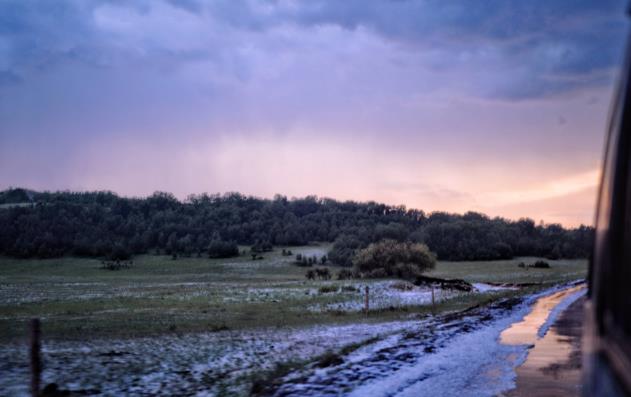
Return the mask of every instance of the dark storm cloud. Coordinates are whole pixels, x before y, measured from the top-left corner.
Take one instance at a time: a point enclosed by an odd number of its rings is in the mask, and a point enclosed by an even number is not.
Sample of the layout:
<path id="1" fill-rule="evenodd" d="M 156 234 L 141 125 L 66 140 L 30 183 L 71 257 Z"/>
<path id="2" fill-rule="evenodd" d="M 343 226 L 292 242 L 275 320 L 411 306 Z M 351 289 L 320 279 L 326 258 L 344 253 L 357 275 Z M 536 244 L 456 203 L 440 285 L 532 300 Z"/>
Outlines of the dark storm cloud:
<path id="1" fill-rule="evenodd" d="M 40 189 L 71 188 L 113 189 L 123 194 L 146 194 L 156 190 L 172 191 L 182 196 L 195 191 L 241 191 L 259 195 L 315 193 L 354 199 L 374 199 L 428 209 L 469 210 L 474 200 L 492 207 L 494 197 L 517 202 L 526 183 L 529 197 L 545 197 L 560 184 L 572 192 L 594 179 L 606 109 L 626 32 L 623 8 L 627 0 L 423 0 L 413 1 L 231 0 L 0 0 L 0 188 L 22 184 Z M 511 216 L 540 216 L 515 210 Z M 559 184 L 575 173 L 580 178 Z"/>
<path id="2" fill-rule="evenodd" d="M 64 61 L 79 62 L 95 66 L 103 66 L 109 52 L 102 52 L 103 46 L 95 31 L 89 13 L 95 2 L 39 2 L 27 1 L 7 1 L 0 3 L 0 73 L 16 77 L 17 82 L 26 80 L 30 74 L 44 72 Z"/>
<path id="3" fill-rule="evenodd" d="M 508 74 L 516 68 L 517 72 L 509 82 L 497 84 L 490 83 L 488 89 L 481 89 L 481 94 L 509 99 L 530 98 L 565 92 L 584 87 L 607 84 L 611 77 L 602 75 L 620 63 L 620 38 L 625 32 L 624 2 L 616 0 L 592 1 L 575 1 L 571 0 L 551 1 L 538 0 L 530 1 L 447 1 L 439 0 L 417 1 L 392 1 L 370 2 L 354 0 L 342 2 L 311 2 L 297 10 L 294 16 L 301 23 L 309 25 L 336 24 L 347 29 L 368 28 L 389 39 L 422 50 L 436 47 L 445 49 L 448 53 L 439 63 L 443 67 L 449 67 L 456 63 L 470 61 L 458 59 L 461 54 L 492 52 L 494 57 L 485 57 L 482 53 L 476 60 L 482 64 L 496 62 L 499 58 L 506 63 Z"/>
<path id="4" fill-rule="evenodd" d="M 290 25 L 310 29 L 330 25 L 350 30 L 366 29 L 414 52 L 436 52 L 430 64 L 437 69 L 484 68 L 497 69 L 498 78 L 475 88 L 478 96 L 508 99 L 535 98 L 603 84 L 610 80 L 610 71 L 619 61 L 621 33 L 624 29 L 623 2 L 618 0 L 588 1 L 561 0 L 557 1 L 509 1 L 497 0 L 478 2 L 460 0 L 392 1 L 318 1 L 298 2 L 237 0 L 228 2 L 188 0 L 165 0 L 168 5 L 196 15 L 210 25 L 225 29 L 227 36 L 239 30 L 264 33 L 269 29 Z M 94 9 L 106 4 L 129 8 L 140 15 L 148 13 L 156 3 L 144 0 L 129 2 L 112 0 L 46 2 L 22 1 L 5 1 L 0 4 L 0 38 L 9 44 L 0 56 L 6 58 L 0 65 L 2 76 L 24 78 L 32 71 L 50 67 L 61 61 L 82 62 L 98 67 L 106 67 L 129 59 L 127 36 L 109 36 L 95 25 Z M 149 63 L 155 60 L 161 65 L 184 63 L 190 58 L 204 59 L 226 50 L 230 42 L 209 42 L 208 46 L 181 52 L 159 42 L 149 42 L 130 58 L 141 57 Z M 219 57 L 215 62 L 226 62 Z M 510 78 L 501 73 L 511 73 Z"/>

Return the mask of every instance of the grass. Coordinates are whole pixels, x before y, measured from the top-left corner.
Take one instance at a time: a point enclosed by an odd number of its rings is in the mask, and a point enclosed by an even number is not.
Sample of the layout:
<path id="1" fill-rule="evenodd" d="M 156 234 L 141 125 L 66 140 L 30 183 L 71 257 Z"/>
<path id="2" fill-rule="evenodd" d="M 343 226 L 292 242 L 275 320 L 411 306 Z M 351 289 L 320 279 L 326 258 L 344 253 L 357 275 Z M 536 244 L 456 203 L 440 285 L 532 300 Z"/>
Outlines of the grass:
<path id="1" fill-rule="evenodd" d="M 528 264 L 534 263 L 541 258 L 525 257 L 508 260 L 483 261 L 439 262 L 433 270 L 426 275 L 443 278 L 454 278 L 463 279 L 469 282 L 506 283 L 528 283 L 551 284 L 585 278 L 587 274 L 587 260 L 582 259 L 572 260 L 545 260 L 551 265 L 550 269 L 528 268 L 520 268 L 516 266 L 521 262 Z"/>
<path id="2" fill-rule="evenodd" d="M 372 322 L 401 319 L 430 313 L 432 309 L 427 306 L 400 307 L 371 311 L 369 318 L 360 312 L 323 311 L 314 313 L 309 307 L 360 297 L 363 289 L 355 285 L 356 281 L 306 281 L 305 274 L 308 269 L 292 265 L 294 258 L 281 255 L 281 248 L 264 255 L 265 259 L 252 261 L 250 255 L 229 259 L 181 258 L 174 260 L 166 256 L 145 255 L 135 258 L 133 268 L 116 271 L 102 270 L 100 260 L 81 258 L 65 258 L 41 260 L 21 260 L 0 257 L 0 344 L 24 338 L 28 319 L 41 317 L 43 334 L 51 339 L 83 339 L 89 337 L 134 337 L 264 327 L 282 327 L 329 323 Z M 552 269 L 521 269 L 516 266 L 521 261 L 534 262 L 535 258 L 519 258 L 509 261 L 477 262 L 440 262 L 429 276 L 449 278 L 461 278 L 471 282 L 554 283 L 585 277 L 587 261 L 549 261 Z M 459 310 L 502 296 L 520 292 L 508 291 L 501 294 L 469 294 L 440 302 L 433 310 L 439 311 Z M 326 255 L 329 245 L 291 248 L 294 254 L 313 255 Z"/>

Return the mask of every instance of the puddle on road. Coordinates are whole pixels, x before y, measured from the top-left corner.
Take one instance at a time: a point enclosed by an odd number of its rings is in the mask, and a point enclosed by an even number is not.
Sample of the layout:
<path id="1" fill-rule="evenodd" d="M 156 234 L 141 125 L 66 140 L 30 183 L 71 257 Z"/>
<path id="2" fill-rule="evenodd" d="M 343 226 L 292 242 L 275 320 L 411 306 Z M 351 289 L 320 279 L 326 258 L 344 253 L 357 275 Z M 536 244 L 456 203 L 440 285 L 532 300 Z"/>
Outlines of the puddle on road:
<path id="1" fill-rule="evenodd" d="M 568 365 L 572 360 L 571 356 L 576 347 L 572 343 L 574 339 L 565 335 L 560 335 L 556 325 L 552 325 L 541 339 L 538 334 L 541 327 L 545 324 L 555 307 L 565 299 L 584 290 L 586 286 L 583 285 L 567 289 L 539 299 L 529 314 L 521 321 L 513 325 L 501 333 L 500 340 L 503 344 L 517 345 L 522 344 L 533 346 L 523 364 L 516 369 L 517 379 L 515 389 L 508 393 L 509 396 L 528 396 L 533 395 L 558 396 L 579 396 L 580 369 Z M 572 311 L 582 310 L 571 305 L 564 310 Z"/>
<path id="2" fill-rule="evenodd" d="M 509 345 L 533 345 L 539 338 L 538 334 L 539 330 L 547 320 L 554 308 L 566 298 L 584 289 L 584 285 L 569 288 L 538 299 L 530 313 L 521 321 L 512 325 L 508 329 L 504 330 L 500 336 L 501 343 Z"/>

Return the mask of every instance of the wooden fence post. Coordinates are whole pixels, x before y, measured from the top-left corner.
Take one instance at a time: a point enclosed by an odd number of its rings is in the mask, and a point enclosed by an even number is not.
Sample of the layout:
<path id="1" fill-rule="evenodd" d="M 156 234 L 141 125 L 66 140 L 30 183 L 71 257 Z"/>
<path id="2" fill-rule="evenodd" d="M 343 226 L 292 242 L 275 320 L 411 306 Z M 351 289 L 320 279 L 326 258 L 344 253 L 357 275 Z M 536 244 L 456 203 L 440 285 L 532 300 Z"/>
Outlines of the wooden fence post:
<path id="1" fill-rule="evenodd" d="M 365 311 L 366 315 L 368 315 L 369 309 L 369 288 L 367 285 L 365 288 Z"/>
<path id="2" fill-rule="evenodd" d="M 37 397 L 40 395 L 41 367 L 40 351 L 41 347 L 40 338 L 40 320 L 36 318 L 31 320 L 30 327 L 30 357 L 31 379 L 31 393 L 33 397 Z"/>

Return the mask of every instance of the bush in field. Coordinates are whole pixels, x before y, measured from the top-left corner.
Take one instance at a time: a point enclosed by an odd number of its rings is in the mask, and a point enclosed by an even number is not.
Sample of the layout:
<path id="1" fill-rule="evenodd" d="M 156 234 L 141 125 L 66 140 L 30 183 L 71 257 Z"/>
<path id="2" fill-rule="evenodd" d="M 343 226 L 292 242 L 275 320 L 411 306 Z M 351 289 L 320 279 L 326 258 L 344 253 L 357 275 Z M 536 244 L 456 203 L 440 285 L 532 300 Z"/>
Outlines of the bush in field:
<path id="1" fill-rule="evenodd" d="M 315 272 L 318 278 L 325 280 L 327 280 L 331 279 L 331 274 L 328 268 L 317 268 L 316 267 Z"/>
<path id="2" fill-rule="evenodd" d="M 132 255 L 129 249 L 121 244 L 117 243 L 112 247 L 110 251 L 107 255 L 107 259 L 114 261 L 121 261 L 130 259 Z"/>
<path id="3" fill-rule="evenodd" d="M 326 293 L 337 292 L 338 290 L 338 286 L 332 285 L 328 286 L 323 286 L 318 289 L 318 292 L 321 294 Z"/>
<path id="4" fill-rule="evenodd" d="M 309 267 L 313 266 L 314 262 L 313 258 L 309 257 L 299 254 L 297 254 L 295 258 L 296 258 L 294 263 L 299 266 L 305 267 Z"/>
<path id="5" fill-rule="evenodd" d="M 532 266 L 533 268 L 548 269 L 550 268 L 550 266 L 548 262 L 541 260 L 537 260 Z"/>
<path id="6" fill-rule="evenodd" d="M 368 277 L 373 278 L 394 277 L 411 280 L 422 274 L 424 271 L 434 268 L 436 261 L 436 255 L 430 251 L 426 245 L 420 243 L 402 242 L 398 242 L 394 240 L 383 240 L 379 242 L 371 244 L 366 248 L 358 252 L 353 259 L 353 263 L 356 270 L 360 273 Z"/>
<path id="7" fill-rule="evenodd" d="M 337 238 L 328 254 L 328 259 L 335 264 L 346 267 L 351 267 L 353 264 L 353 258 L 362 245 L 362 242 L 354 236 L 348 235 L 342 235 Z"/>
<path id="8" fill-rule="evenodd" d="M 337 279 L 340 280 L 345 280 L 353 278 L 353 273 L 351 270 L 347 269 L 341 269 L 337 274 Z"/>
<path id="9" fill-rule="evenodd" d="M 101 269 L 111 270 L 115 270 L 128 269 L 133 265 L 133 261 L 127 261 L 114 260 L 110 261 L 102 261 L 101 264 Z"/>
<path id="10" fill-rule="evenodd" d="M 214 240 L 209 243 L 207 250 L 209 258 L 227 258 L 237 256 L 239 255 L 239 251 L 238 247 L 234 242 L 230 242 L 219 240 Z"/>
<path id="11" fill-rule="evenodd" d="M 314 280 L 318 278 L 322 280 L 330 280 L 331 278 L 331 274 L 328 268 L 317 268 L 312 270 L 308 270 L 305 275 L 305 277 L 309 280 Z"/>

